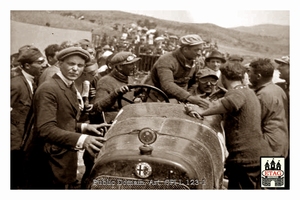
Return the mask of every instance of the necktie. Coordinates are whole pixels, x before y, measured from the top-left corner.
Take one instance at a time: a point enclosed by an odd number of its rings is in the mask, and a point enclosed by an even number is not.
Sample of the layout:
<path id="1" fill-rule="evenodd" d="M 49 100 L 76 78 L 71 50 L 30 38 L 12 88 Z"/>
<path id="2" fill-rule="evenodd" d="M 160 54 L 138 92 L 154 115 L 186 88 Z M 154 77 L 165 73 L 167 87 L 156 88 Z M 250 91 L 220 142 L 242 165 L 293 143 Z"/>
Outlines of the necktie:
<path id="1" fill-rule="evenodd" d="M 37 84 L 34 82 L 32 84 L 33 92 L 34 94 L 37 88 Z"/>
<path id="2" fill-rule="evenodd" d="M 77 96 L 77 92 L 75 87 L 75 83 L 73 81 L 72 84 L 70 86 L 71 91 Z"/>
<path id="3" fill-rule="evenodd" d="M 70 86 L 70 88 L 74 95 L 74 99 L 75 98 L 77 99 L 76 104 L 78 105 L 79 109 L 79 110 L 83 110 L 84 106 L 82 99 L 80 96 L 77 95 L 79 95 L 75 86 L 75 85 L 74 81 Z"/>

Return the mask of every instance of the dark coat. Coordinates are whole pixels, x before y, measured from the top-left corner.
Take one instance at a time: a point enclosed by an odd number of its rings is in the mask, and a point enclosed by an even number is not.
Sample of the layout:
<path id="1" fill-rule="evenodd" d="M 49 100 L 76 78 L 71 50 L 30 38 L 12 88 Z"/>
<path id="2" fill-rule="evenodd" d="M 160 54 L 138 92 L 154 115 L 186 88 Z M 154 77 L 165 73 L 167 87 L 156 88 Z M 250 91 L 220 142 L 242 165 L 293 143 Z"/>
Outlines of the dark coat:
<path id="1" fill-rule="evenodd" d="M 11 116 L 11 150 L 20 150 L 20 148 L 24 131 L 24 126 L 28 112 L 29 112 L 32 101 L 32 92 L 28 82 L 22 73 L 19 74 L 19 75 L 12 78 L 11 81 L 11 109 L 12 107 Z"/>
<path id="2" fill-rule="evenodd" d="M 42 142 L 43 151 L 44 155 L 47 160 L 47 163 L 50 167 L 53 174 L 52 179 L 56 184 L 69 184 L 76 181 L 77 165 L 77 150 L 75 150 L 76 143 L 81 135 L 78 128 L 81 124 L 77 123 L 80 113 L 76 95 L 62 80 L 56 73 L 52 79 L 48 80 L 39 86 L 34 97 L 34 103 L 35 125 L 34 135 L 40 139 L 34 141 Z"/>

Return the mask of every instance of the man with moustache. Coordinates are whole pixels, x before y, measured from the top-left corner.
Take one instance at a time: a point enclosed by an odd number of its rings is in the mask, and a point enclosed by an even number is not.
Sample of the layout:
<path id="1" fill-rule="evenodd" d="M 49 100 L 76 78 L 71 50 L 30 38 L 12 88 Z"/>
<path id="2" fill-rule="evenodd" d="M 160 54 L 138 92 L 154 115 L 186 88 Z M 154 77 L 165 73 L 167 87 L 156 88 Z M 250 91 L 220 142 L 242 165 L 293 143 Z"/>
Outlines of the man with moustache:
<path id="1" fill-rule="evenodd" d="M 218 76 L 217 78 L 216 72 L 211 69 L 206 67 L 198 71 L 200 72 L 196 74 L 197 80 L 197 84 L 193 85 L 189 91 L 192 95 L 198 95 L 202 98 L 207 98 L 213 93 L 216 91 L 216 85 L 218 81 Z"/>

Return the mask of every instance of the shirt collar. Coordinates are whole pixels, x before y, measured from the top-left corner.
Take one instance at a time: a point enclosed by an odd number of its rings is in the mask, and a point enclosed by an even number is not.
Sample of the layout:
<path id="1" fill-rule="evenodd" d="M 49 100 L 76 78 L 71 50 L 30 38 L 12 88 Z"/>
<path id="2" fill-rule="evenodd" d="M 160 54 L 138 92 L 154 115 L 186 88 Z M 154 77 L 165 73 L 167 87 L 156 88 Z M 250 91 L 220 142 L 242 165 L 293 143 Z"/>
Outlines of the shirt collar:
<path id="1" fill-rule="evenodd" d="M 74 81 L 71 81 L 66 78 L 61 72 L 62 71 L 60 71 L 56 73 L 63 81 L 69 88 Z"/>
<path id="2" fill-rule="evenodd" d="M 32 83 L 34 83 L 34 76 L 31 75 L 22 69 L 21 71 L 25 78 Z"/>

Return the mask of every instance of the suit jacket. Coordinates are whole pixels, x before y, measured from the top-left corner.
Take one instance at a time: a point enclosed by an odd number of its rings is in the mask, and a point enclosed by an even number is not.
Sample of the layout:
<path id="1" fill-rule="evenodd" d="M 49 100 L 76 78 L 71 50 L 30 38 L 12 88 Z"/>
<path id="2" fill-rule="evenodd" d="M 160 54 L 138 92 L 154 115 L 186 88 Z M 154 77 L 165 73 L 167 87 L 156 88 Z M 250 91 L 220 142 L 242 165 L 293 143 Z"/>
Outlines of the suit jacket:
<path id="1" fill-rule="evenodd" d="M 76 143 L 81 135 L 78 131 L 77 124 L 78 117 L 80 112 L 76 95 L 62 80 L 56 73 L 52 78 L 46 81 L 39 86 L 35 94 L 33 108 L 35 115 L 35 134 L 39 139 L 43 146 L 43 150 L 46 155 L 47 161 L 53 174 L 53 180 L 55 183 L 68 184 L 72 183 L 76 181 L 77 163 L 77 150 L 75 150 Z"/>
<path id="2" fill-rule="evenodd" d="M 22 73 L 18 74 L 20 75 L 11 78 L 11 109 L 12 107 L 11 116 L 11 150 L 20 150 L 20 148 L 24 131 L 24 126 L 32 101 L 32 92 L 28 82 Z"/>

